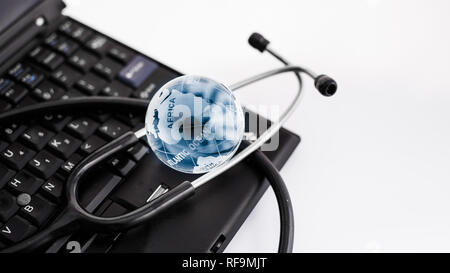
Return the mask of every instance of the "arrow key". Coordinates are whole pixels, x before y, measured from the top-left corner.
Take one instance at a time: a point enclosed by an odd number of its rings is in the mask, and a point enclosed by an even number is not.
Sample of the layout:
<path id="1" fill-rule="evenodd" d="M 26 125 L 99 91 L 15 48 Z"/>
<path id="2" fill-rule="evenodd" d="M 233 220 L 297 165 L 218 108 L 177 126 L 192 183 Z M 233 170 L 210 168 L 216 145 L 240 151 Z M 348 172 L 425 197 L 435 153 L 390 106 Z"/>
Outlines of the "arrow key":
<path id="1" fill-rule="evenodd" d="M 15 216 L 9 220 L 0 230 L 0 237 L 12 243 L 17 243 L 36 232 L 37 228 L 30 224 L 29 222 L 22 218 L 18 216 Z"/>

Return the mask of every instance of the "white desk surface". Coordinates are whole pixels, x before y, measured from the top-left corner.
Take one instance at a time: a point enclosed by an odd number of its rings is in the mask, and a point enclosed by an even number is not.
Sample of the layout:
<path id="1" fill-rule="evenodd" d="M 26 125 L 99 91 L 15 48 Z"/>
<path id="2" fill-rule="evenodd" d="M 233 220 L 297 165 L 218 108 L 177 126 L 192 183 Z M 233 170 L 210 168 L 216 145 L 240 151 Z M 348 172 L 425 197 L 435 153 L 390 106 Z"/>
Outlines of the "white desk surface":
<path id="1" fill-rule="evenodd" d="M 338 93 L 332 98 L 321 97 L 312 87 L 310 79 L 306 81 L 305 95 L 301 107 L 285 126 L 302 136 L 303 141 L 281 172 L 291 193 L 295 212 L 296 228 L 294 251 L 298 252 L 349 251 L 450 251 L 450 79 L 450 2 L 445 0 L 425 1 L 350 0 L 336 1 L 329 0 L 275 1 L 249 0 L 245 1 L 175 0 L 156 1 L 66 0 L 68 6 L 65 13 L 185 73 L 208 75 L 227 84 L 280 65 L 269 56 L 260 54 L 247 45 L 248 34 L 258 30 L 273 42 L 271 46 L 293 62 L 333 76 L 339 83 Z M 278 213 L 273 193 L 268 191 L 227 248 L 227 252 L 270 252 L 276 250 L 279 231 Z M 292 76 L 286 74 L 241 92 L 240 97 L 244 102 L 254 104 L 273 102 L 285 106 L 295 91 L 296 83 Z"/>

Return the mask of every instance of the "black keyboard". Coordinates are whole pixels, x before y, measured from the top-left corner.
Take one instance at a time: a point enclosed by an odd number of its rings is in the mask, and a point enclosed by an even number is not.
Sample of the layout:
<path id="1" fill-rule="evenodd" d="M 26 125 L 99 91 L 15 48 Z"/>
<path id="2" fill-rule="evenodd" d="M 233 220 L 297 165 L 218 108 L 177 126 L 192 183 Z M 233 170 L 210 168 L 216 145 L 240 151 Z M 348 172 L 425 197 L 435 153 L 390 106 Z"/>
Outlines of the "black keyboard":
<path id="1" fill-rule="evenodd" d="M 143 116 L 138 116 L 133 113 L 118 113 L 94 112 L 71 116 L 60 114 L 47 115 L 24 124 L 14 123 L 0 128 L 0 249 L 17 243 L 42 229 L 55 217 L 64 201 L 64 188 L 66 179 L 74 167 L 85 157 L 107 142 L 130 130 L 135 130 L 143 127 Z M 178 73 L 87 27 L 71 19 L 64 19 L 54 32 L 39 40 L 38 44 L 30 50 L 15 64 L 0 77 L 0 112 L 41 102 L 84 96 L 116 96 L 148 99 L 158 88 L 171 79 L 177 77 Z M 80 200 L 86 209 L 99 215 L 115 216 L 136 208 L 144 204 L 153 191 L 157 190 L 157 185 L 138 188 L 131 185 L 124 186 L 122 182 L 138 164 L 147 152 L 146 143 L 142 142 L 109 160 L 91 177 L 86 189 L 81 189 Z M 78 241 L 89 240 L 93 234 L 80 233 L 74 235 Z M 133 75 L 133 67 L 138 64 L 144 65 L 145 69 L 138 75 Z M 60 251 L 55 242 L 53 251 Z M 109 237 L 111 242 L 117 235 Z"/>

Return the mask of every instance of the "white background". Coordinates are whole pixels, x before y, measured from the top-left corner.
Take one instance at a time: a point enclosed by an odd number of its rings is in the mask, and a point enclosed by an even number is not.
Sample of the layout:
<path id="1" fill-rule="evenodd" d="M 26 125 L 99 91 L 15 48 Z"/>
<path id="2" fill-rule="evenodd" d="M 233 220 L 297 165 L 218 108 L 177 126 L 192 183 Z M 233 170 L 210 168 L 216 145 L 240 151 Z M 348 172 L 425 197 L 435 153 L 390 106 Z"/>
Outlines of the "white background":
<path id="1" fill-rule="evenodd" d="M 284 1 L 231 1 L 193 0 L 189 1 L 99 0 L 67 0 L 67 14 L 183 72 L 210 76 L 227 84 L 280 65 L 273 59 L 250 48 L 246 41 L 250 32 L 259 31 L 272 41 L 272 46 L 293 62 L 333 76 L 340 83 L 336 97 L 324 98 L 313 89 L 310 80 L 306 81 L 305 95 L 302 104 L 286 127 L 302 136 L 303 141 L 281 172 L 289 188 L 294 205 L 296 226 L 294 251 L 298 252 L 349 251 L 450 251 L 450 245 L 450 123 L 450 1 L 324 0 Z M 227 252 L 270 252 L 276 250 L 279 224 L 276 203 L 272 192 L 268 191 L 228 247 Z M 242 91 L 239 96 L 243 101 L 257 105 L 274 103 L 284 107 L 295 92 L 296 81 L 287 74 Z"/>

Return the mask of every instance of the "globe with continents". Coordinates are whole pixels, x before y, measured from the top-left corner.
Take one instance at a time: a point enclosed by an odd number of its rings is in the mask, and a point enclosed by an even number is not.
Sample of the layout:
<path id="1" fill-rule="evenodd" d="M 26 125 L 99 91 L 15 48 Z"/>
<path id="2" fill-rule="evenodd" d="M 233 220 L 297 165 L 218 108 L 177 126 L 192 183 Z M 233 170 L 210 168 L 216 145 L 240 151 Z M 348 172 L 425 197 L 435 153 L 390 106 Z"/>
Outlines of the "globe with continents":
<path id="1" fill-rule="evenodd" d="M 242 109 L 235 97 L 227 87 L 211 79 L 197 76 L 182 76 L 168 82 L 157 91 L 150 101 L 146 116 L 145 124 L 149 145 L 159 159 L 173 169 L 186 173 L 205 173 L 221 165 L 233 156 L 238 148 L 244 134 L 244 117 Z"/>

